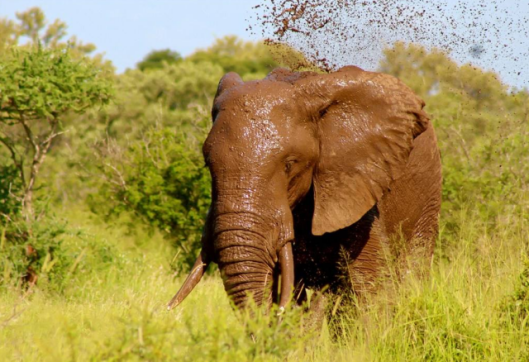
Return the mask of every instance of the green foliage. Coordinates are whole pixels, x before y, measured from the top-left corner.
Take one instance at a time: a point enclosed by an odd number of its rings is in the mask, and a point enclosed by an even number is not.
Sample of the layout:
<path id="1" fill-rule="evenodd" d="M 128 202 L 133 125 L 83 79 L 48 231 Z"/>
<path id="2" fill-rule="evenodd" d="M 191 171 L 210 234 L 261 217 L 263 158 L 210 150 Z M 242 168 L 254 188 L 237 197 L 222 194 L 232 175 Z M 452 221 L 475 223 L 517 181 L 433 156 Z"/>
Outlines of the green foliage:
<path id="1" fill-rule="evenodd" d="M 36 6 L 22 13 L 17 13 L 16 16 L 20 21 L 19 30 L 19 35 L 29 37 L 36 44 L 41 38 L 39 33 L 44 29 L 46 22 L 46 18 L 42 10 Z M 59 40 L 64 34 L 65 24 L 58 20 L 49 29 L 41 40 Z"/>
<path id="2" fill-rule="evenodd" d="M 223 74 L 229 72 L 237 72 L 243 79 L 247 80 L 263 78 L 270 71 L 279 65 L 275 60 L 269 49 L 263 43 L 246 42 L 234 36 L 226 36 L 215 41 L 213 45 L 203 50 L 198 50 L 187 58 L 190 61 L 196 63 L 208 62 L 221 65 Z"/>
<path id="3" fill-rule="evenodd" d="M 61 134 L 61 129 L 64 125 L 63 118 L 67 112 L 81 112 L 96 105 L 108 103 L 112 93 L 112 86 L 108 79 L 101 75 L 101 70 L 87 59 L 74 60 L 67 49 L 47 49 L 40 46 L 34 47 L 14 48 L 10 55 L 2 57 L 0 65 L 0 143 L 8 153 L 22 185 L 20 194 L 13 194 L 20 201 L 26 218 L 33 218 L 33 191 L 42 164 L 54 139 Z"/>
<path id="4" fill-rule="evenodd" d="M 238 73 L 245 81 L 264 78 L 272 69 L 279 67 L 284 67 L 296 70 L 307 70 L 321 72 L 321 70 L 315 66 L 300 52 L 285 44 L 279 44 L 256 42 L 248 42 L 233 36 L 226 36 L 217 40 L 210 47 L 197 51 L 186 59 L 194 63 L 209 62 L 220 65 L 223 69 L 223 73 L 234 72 Z"/>
<path id="5" fill-rule="evenodd" d="M 245 80 L 261 78 L 278 64 L 302 65 L 304 58 L 288 47 L 273 55 L 265 46 L 229 37 L 217 40 L 211 47 L 180 60 L 171 52 L 147 55 L 156 65 L 114 76 L 98 59 L 83 57 L 94 48 L 75 41 L 64 43 L 66 25 L 58 20 L 47 27 L 43 12 L 32 8 L 13 21 L 0 18 L 0 94 L 2 101 L 0 132 L 0 350 L 0 360 L 205 360 L 320 361 L 529 360 L 528 269 L 520 255 L 528 255 L 527 224 L 529 157 L 529 93 L 506 88 L 494 74 L 453 62 L 446 54 L 400 43 L 387 50 L 381 70 L 398 76 L 424 98 L 438 134 L 444 173 L 441 231 L 430 277 L 421 281 L 411 274 L 404 281 L 388 280 L 388 289 L 326 322 L 339 327 L 333 340 L 325 327 L 318 337 L 300 328 L 302 316 L 299 310 L 290 310 L 279 324 L 274 314 L 255 310 L 252 316 L 233 312 L 217 273 L 207 277 L 178 309 L 167 315 L 165 304 L 183 282 L 184 273 L 196 256 L 209 199 L 210 180 L 199 150 L 210 126 L 209 111 L 219 78 L 227 71 L 238 71 Z M 67 133 L 53 139 L 36 193 L 49 201 L 61 218 L 53 217 L 37 203 L 36 221 L 27 222 L 20 219 L 21 197 L 25 189 L 21 170 L 28 175 L 36 152 L 14 106 L 21 101 L 36 146 L 70 127 Z M 98 107 L 110 99 L 112 82 L 116 89 L 116 100 L 103 110 Z M 84 206 L 86 196 L 96 214 L 75 211 Z M 37 284 L 29 288 L 31 274 L 38 276 Z M 57 128 L 50 133 L 50 119 L 57 119 Z"/>
<path id="6" fill-rule="evenodd" d="M 11 20 L 6 18 L 0 18 L 0 55 L 7 48 L 15 44 L 18 40 L 18 36 L 15 23 Z"/>
<path id="7" fill-rule="evenodd" d="M 97 209 L 98 205 L 104 204 L 104 211 L 117 215 L 126 212 L 133 212 L 151 227 L 164 231 L 170 238 L 179 251 L 180 257 L 174 259 L 174 267 L 178 269 L 191 267 L 200 247 L 200 237 L 210 199 L 210 180 L 209 171 L 205 167 L 200 154 L 184 133 L 176 133 L 168 129 L 152 129 L 144 135 L 143 140 L 132 142 L 125 151 L 107 143 L 101 150 L 101 171 L 108 181 L 100 187 L 99 196 L 92 199 L 91 204 Z"/>
<path id="8" fill-rule="evenodd" d="M 47 118 L 56 118 L 70 110 L 80 112 L 96 104 L 107 104 L 112 94 L 112 88 L 110 83 L 99 75 L 100 70 L 87 61 L 81 61 L 73 60 L 68 50 L 47 49 L 39 46 L 35 48 L 28 48 L 14 49 L 11 55 L 3 59 L 0 68 L 0 91 L 2 110 L 0 122 L 7 123 L 20 121 L 22 117 L 27 120 L 36 119 L 43 121 Z"/>
<path id="9" fill-rule="evenodd" d="M 41 286 L 50 285 L 52 289 L 60 290 L 68 274 L 68 267 L 75 259 L 63 252 L 61 237 L 65 232 L 64 226 L 46 217 L 46 210 L 41 208 L 40 213 L 35 213 L 33 194 L 41 167 L 52 144 L 65 128 L 64 119 L 69 112 L 80 113 L 91 107 L 108 103 L 112 94 L 112 84 L 98 65 L 88 58 L 74 57 L 69 47 L 61 47 L 57 42 L 63 35 L 64 26 L 59 23 L 52 24 L 44 36 L 44 45 L 40 44 L 39 32 L 44 28 L 44 15 L 39 9 L 34 9 L 18 17 L 23 25 L 19 34 L 30 37 L 39 44 L 14 47 L 0 58 L 0 160 L 10 160 L 10 164 L 1 167 L 0 200 L 1 222 L 4 238 L 1 266 L 3 273 L 2 285 L 19 285 L 23 280 L 26 285 L 33 285 L 38 279 Z"/>
<path id="10" fill-rule="evenodd" d="M 71 227 L 66 220 L 55 216 L 49 211 L 39 210 L 48 217 L 30 224 L 18 219 L 11 220 L 0 227 L 0 294 L 10 290 L 29 289 L 36 289 L 49 295 L 60 295 L 65 296 L 75 290 L 79 282 L 90 282 L 92 277 L 101 278 L 98 273 L 106 273 L 110 267 L 121 268 L 123 261 L 122 257 L 118 252 L 115 245 L 101 237 L 89 233 L 84 229 Z M 70 212 L 69 216 L 70 220 L 73 216 Z"/>
<path id="11" fill-rule="evenodd" d="M 63 40 L 67 34 L 67 26 L 63 21 L 56 19 L 49 25 L 44 13 L 39 7 L 33 7 L 25 11 L 16 14 L 17 21 L 13 21 L 6 18 L 0 19 L 0 58 L 7 54 L 9 54 L 13 46 L 26 47 L 33 47 L 39 45 L 47 48 L 60 49 L 70 49 L 73 57 L 77 59 L 81 59 L 87 55 L 95 52 L 95 45 L 90 43 L 81 43 L 75 36 L 71 37 L 66 41 Z M 110 61 L 104 61 L 101 54 L 96 54 L 91 59 L 101 67 L 108 69 L 112 68 Z"/>
<path id="12" fill-rule="evenodd" d="M 147 76 L 143 78 L 143 83 L 140 89 L 148 104 L 153 104 L 162 105 L 170 110 L 180 109 L 185 111 L 191 103 L 210 103 L 214 94 L 219 80 L 218 76 L 222 74 L 221 69 L 213 63 L 205 62 L 198 64 L 194 64 L 188 61 L 185 61 L 178 64 L 164 67 L 161 71 L 152 72 Z"/>
<path id="13" fill-rule="evenodd" d="M 91 127 L 83 122 L 95 120 L 82 118 L 75 109 L 90 113 L 102 103 L 106 103 L 111 95 L 113 68 L 109 61 L 104 61 L 101 54 L 86 56 L 94 52 L 95 48 L 94 44 L 85 44 L 73 37 L 66 40 L 67 24 L 57 19 L 49 24 L 41 8 L 34 7 L 16 14 L 16 20 L 0 19 L 0 64 L 2 79 L 0 90 L 1 108 L 10 112 L 0 112 L 0 163 L 5 164 L 11 163 L 18 169 L 22 185 L 18 193 L 12 194 L 14 200 L 26 204 L 31 204 L 30 198 L 25 197 L 34 188 L 38 197 L 49 196 L 49 184 L 58 184 L 59 175 L 71 185 L 76 172 L 69 169 L 72 163 L 65 154 L 71 156 L 73 152 L 63 152 L 66 146 L 72 147 L 82 153 L 87 150 L 87 145 L 75 138 Z M 50 159 L 45 167 L 40 167 L 44 159 L 43 155 Z M 37 179 L 33 176 L 40 173 L 43 177 Z M 21 123 L 22 117 L 25 121 L 27 128 Z M 86 132 L 88 137 L 93 136 L 92 132 Z M 46 187 L 40 183 L 45 179 Z M 63 188 L 61 196 L 67 192 Z M 18 107 L 24 110 L 20 114 Z M 76 128 L 69 128 L 72 123 Z M 35 171 L 30 170 L 35 165 Z M 24 102 L 18 104 L 12 102 Z"/>
<path id="14" fill-rule="evenodd" d="M 55 220 L 40 222 L 34 222 L 29 228 L 27 223 L 18 221 L 7 223 L 2 230 L 4 236 L 0 261 L 0 270 L 2 274 L 0 281 L 0 286 L 6 287 L 20 285 L 30 285 L 35 283 L 38 277 L 39 285 L 44 288 L 50 288 L 56 290 L 60 290 L 67 274 L 67 270 L 73 260 L 68 257 L 62 247 L 62 237 L 66 230 L 65 223 Z"/>
<path id="15" fill-rule="evenodd" d="M 21 204 L 14 195 L 21 194 L 22 186 L 19 176 L 18 169 L 12 165 L 0 166 L 0 226 L 6 223 L 5 215 L 17 216 L 20 212 Z"/>
<path id="16" fill-rule="evenodd" d="M 195 64 L 185 60 L 177 64 L 166 65 L 160 69 L 154 69 L 148 72 L 142 72 L 138 70 L 130 70 L 119 76 L 116 86 L 117 90 L 115 103 L 98 114 L 98 121 L 104 125 L 103 132 L 120 142 L 125 139 L 125 134 L 130 139 L 140 139 L 142 132 L 156 124 L 174 129 L 178 127 L 193 123 L 197 117 L 197 108 L 209 108 L 209 103 L 214 96 L 219 79 L 223 74 L 220 66 L 207 62 Z"/>
<path id="17" fill-rule="evenodd" d="M 182 58 L 179 53 L 176 52 L 169 49 L 163 50 L 154 50 L 147 54 L 143 60 L 137 64 L 137 68 L 142 71 L 163 68 L 164 64 L 172 64 L 180 62 Z"/>

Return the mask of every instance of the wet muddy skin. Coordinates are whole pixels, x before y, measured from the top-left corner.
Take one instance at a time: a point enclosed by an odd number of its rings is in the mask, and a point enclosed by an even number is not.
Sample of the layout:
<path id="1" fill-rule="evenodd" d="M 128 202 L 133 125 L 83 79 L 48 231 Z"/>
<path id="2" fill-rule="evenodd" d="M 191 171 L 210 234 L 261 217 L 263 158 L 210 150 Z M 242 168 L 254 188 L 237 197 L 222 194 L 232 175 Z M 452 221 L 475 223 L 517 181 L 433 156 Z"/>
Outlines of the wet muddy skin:
<path id="1" fill-rule="evenodd" d="M 435 132 L 423 108 L 425 103 L 402 83 L 391 76 L 367 72 L 351 66 L 336 70 L 342 64 L 363 64 L 370 68 L 376 67 L 383 48 L 397 41 L 418 43 L 428 49 L 435 47 L 446 50 L 461 60 L 471 55 L 476 61 L 487 51 L 497 60 L 500 55 L 523 65 L 514 71 L 520 76 L 528 56 L 529 22 L 522 16 L 515 17 L 516 8 L 495 0 L 470 5 L 466 1 L 406 0 L 357 1 L 346 0 L 267 0 L 254 7 L 256 14 L 252 21 L 261 25 L 262 34 L 269 45 L 285 44 L 301 52 L 306 59 L 280 59 L 294 70 L 313 64 L 326 74 L 275 69 L 263 80 L 244 83 L 235 73 L 229 73 L 220 81 L 212 111 L 213 127 L 203 147 L 204 157 L 212 175 L 212 202 L 202 239 L 203 249 L 190 275 L 169 307 L 179 304 L 200 279 L 210 261 L 218 263 L 226 291 L 237 306 L 244 307 L 250 294 L 258 303 L 270 305 L 272 300 L 285 307 L 293 289 L 300 302 L 304 299 L 304 288 L 342 293 L 344 288 L 360 295 L 376 291 L 390 261 L 400 274 L 413 270 L 424 271 L 429 266 L 437 233 L 441 198 L 441 165 Z M 503 31 L 509 32 L 511 41 L 522 46 L 509 46 L 501 40 Z"/>
<path id="2" fill-rule="evenodd" d="M 357 293 L 373 291 L 385 268 L 387 250 L 397 250 L 392 244 L 392 234 L 402 233 L 406 250 L 397 257 L 415 256 L 416 260 L 429 264 L 438 227 L 441 187 L 441 165 L 434 130 L 423 108 L 423 101 L 396 78 L 384 74 L 367 72 L 355 67 L 345 67 L 334 73 L 322 74 L 275 69 L 262 81 L 243 82 L 237 74 L 229 73 L 220 81 L 212 112 L 213 126 L 203 147 L 204 158 L 212 176 L 212 202 L 202 241 L 203 249 L 192 273 L 170 306 L 178 304 L 199 280 L 208 263 L 212 261 L 218 264 L 226 291 L 237 306 L 244 307 L 250 294 L 258 303 L 271 304 L 273 291 L 281 284 L 280 307 L 287 305 L 294 286 L 320 289 L 329 286 L 335 291 L 344 283 Z"/>

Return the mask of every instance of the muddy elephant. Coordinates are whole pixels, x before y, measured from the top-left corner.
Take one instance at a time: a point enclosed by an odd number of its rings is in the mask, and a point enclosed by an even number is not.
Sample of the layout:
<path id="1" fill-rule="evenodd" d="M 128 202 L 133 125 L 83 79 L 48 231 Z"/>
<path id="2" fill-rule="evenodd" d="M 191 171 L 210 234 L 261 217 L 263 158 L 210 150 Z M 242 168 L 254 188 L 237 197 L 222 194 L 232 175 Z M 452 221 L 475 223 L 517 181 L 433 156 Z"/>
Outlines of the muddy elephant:
<path id="1" fill-rule="evenodd" d="M 226 292 L 237 307 L 244 307 L 251 297 L 257 304 L 270 305 L 276 301 L 282 309 L 293 297 L 303 300 L 304 288 L 337 290 L 346 284 L 356 293 L 364 293 L 374 289 L 388 261 L 388 252 L 398 259 L 414 256 L 414 263 L 401 263 L 404 271 L 415 263 L 430 265 L 437 231 L 441 197 L 441 164 L 434 129 L 423 109 L 425 103 L 399 80 L 389 75 L 365 71 L 349 65 L 333 73 L 294 72 L 277 68 L 263 80 L 244 82 L 236 73 L 228 73 L 220 81 L 212 110 L 213 126 L 203 146 L 203 155 L 212 177 L 212 200 L 202 237 L 202 249 L 190 274 L 168 308 L 178 305 L 200 280 L 210 262 L 218 264 Z"/>

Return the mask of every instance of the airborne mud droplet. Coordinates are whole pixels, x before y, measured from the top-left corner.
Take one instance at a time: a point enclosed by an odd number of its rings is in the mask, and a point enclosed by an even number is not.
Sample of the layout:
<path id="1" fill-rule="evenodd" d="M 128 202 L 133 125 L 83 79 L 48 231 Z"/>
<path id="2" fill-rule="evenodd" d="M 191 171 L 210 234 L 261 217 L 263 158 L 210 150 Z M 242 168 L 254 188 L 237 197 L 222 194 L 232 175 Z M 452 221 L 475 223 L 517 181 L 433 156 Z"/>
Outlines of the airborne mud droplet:
<path id="1" fill-rule="evenodd" d="M 484 69 L 497 71 L 506 83 L 520 87 L 529 87 L 529 3 L 525 0 L 447 0 L 443 1 L 429 0 L 267 0 L 254 7 L 256 14 L 252 21 L 261 27 L 263 36 L 272 44 L 287 44 L 300 51 L 310 60 L 323 69 L 328 71 L 350 64 L 359 66 L 367 70 L 376 70 L 383 50 L 397 41 L 420 44 L 427 49 L 438 48 L 450 54 L 452 58 L 462 63 L 469 62 Z"/>

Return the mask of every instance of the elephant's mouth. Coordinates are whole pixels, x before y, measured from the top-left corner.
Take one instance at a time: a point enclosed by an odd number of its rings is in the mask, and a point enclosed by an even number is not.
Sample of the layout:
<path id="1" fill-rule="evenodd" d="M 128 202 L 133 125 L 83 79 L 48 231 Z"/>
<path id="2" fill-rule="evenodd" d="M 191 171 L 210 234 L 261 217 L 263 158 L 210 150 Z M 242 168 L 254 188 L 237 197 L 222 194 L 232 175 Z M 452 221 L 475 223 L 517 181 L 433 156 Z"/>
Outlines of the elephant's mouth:
<path id="1" fill-rule="evenodd" d="M 294 282 L 295 278 L 294 273 L 294 262 L 291 242 L 287 242 L 280 250 L 278 254 L 278 259 L 281 275 L 281 287 L 279 305 L 280 311 L 284 310 L 291 299 L 294 286 Z M 168 304 L 168 311 L 179 305 L 189 294 L 199 282 L 204 274 L 208 266 L 211 261 L 211 257 L 202 249 L 191 271 L 180 289 Z"/>

